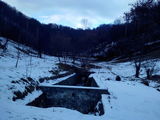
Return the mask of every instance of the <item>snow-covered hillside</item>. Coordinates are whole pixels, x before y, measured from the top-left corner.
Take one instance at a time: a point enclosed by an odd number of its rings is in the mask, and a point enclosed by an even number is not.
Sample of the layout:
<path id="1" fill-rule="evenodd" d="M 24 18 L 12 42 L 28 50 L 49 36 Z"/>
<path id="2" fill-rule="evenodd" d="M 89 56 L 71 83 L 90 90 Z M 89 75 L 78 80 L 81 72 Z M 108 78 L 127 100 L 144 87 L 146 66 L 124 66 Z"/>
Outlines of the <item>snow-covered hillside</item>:
<path id="1" fill-rule="evenodd" d="M 159 83 L 151 81 L 150 80 L 149 86 L 144 86 L 146 85 L 142 84 L 140 79 L 135 79 L 134 75 L 135 73 L 134 64 L 129 62 L 125 62 L 127 63 L 102 63 L 96 64 L 102 67 L 101 69 L 97 70 L 92 70 L 97 73 L 92 75 L 97 81 L 99 85 L 103 88 L 108 88 L 108 89 L 111 94 L 111 95 L 106 98 L 106 96 L 104 96 L 103 103 L 106 103 L 106 117 L 110 120 L 152 120 L 150 119 L 158 120 L 160 117 L 160 111 L 159 113 L 160 107 L 160 92 L 159 92 L 154 88 L 156 88 L 160 87 Z M 121 76 L 122 81 L 116 81 L 115 79 L 117 75 Z M 143 78 L 145 75 L 142 71 L 141 77 Z M 159 67 L 160 63 L 158 60 L 157 62 L 157 66 Z"/>
<path id="2" fill-rule="evenodd" d="M 89 115 L 83 114 L 77 111 L 64 108 L 57 107 L 47 108 L 40 108 L 28 106 L 24 105 L 39 96 L 43 92 L 34 90 L 33 92 L 27 94 L 22 100 L 20 99 L 13 101 L 14 93 L 15 91 L 19 91 L 23 92 L 29 84 L 41 84 L 38 79 L 40 78 L 54 76 L 49 70 L 56 70 L 57 68 L 58 58 L 50 56 L 44 55 L 43 54 L 43 58 L 39 58 L 34 55 L 30 55 L 20 52 L 20 57 L 17 68 L 15 67 L 17 60 L 17 48 L 16 50 L 17 45 L 13 41 L 9 41 L 8 45 L 8 49 L 4 52 L 0 49 L 0 108 L 0 120 L 152 120 L 160 120 L 160 92 L 156 89 L 160 87 L 160 84 L 156 82 L 150 82 L 148 86 L 142 84 L 140 79 L 135 79 L 134 74 L 135 74 L 134 65 L 132 62 L 118 63 L 110 63 L 108 62 L 92 63 L 99 67 L 90 70 L 95 72 L 89 76 L 94 77 L 100 88 L 104 88 L 109 89 L 110 95 L 102 95 L 102 100 L 104 107 L 105 111 L 105 115 L 99 116 Z M 71 75 L 48 82 L 44 81 L 43 84 L 47 85 L 61 81 L 72 75 Z M 156 66 L 159 71 L 156 71 L 156 74 L 160 75 L 160 60 L 156 60 Z M 27 79 L 27 77 L 32 78 L 32 81 L 27 83 L 22 78 Z M 143 69 L 140 76 L 140 77 L 145 79 L 145 73 Z M 19 47 L 26 50 L 31 48 L 21 45 Z M 118 74 L 121 78 L 121 81 L 116 81 L 115 79 Z M 5 38 L 0 38 L 2 42 Z M 62 74 L 66 71 L 61 71 Z"/>

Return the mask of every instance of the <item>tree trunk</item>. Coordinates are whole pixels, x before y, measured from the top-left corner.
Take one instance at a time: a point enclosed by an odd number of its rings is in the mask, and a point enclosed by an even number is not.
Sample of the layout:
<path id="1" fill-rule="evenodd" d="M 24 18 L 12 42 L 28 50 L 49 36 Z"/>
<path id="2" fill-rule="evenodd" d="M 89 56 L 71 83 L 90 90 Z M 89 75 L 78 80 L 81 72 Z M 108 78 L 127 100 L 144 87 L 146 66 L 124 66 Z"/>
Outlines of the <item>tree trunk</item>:
<path id="1" fill-rule="evenodd" d="M 141 65 L 140 63 L 135 65 L 136 69 L 136 73 L 135 76 L 137 78 L 139 78 L 140 71 Z"/>
<path id="2" fill-rule="evenodd" d="M 151 70 L 149 69 L 148 68 L 146 72 L 147 74 L 147 79 L 150 79 L 151 77 Z"/>

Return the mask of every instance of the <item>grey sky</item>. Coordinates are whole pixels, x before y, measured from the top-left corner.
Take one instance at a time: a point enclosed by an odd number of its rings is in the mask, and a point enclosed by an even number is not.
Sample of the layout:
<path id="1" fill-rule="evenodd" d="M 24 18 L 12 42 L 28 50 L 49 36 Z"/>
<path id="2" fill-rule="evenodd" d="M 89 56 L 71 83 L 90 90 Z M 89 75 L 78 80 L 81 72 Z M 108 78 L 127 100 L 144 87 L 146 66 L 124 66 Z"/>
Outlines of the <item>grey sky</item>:
<path id="1" fill-rule="evenodd" d="M 19 10 L 25 14 L 31 17 L 33 17 L 39 20 L 40 22 L 45 23 L 55 23 L 73 27 L 75 28 L 80 27 L 82 27 L 81 22 L 82 18 L 88 19 L 88 20 L 90 27 L 95 27 L 101 24 L 114 22 L 113 21 L 117 18 L 118 18 L 122 16 L 124 12 L 128 11 L 130 7 L 130 6 L 127 5 L 134 2 L 137 0 L 2 0 L 15 7 Z"/>

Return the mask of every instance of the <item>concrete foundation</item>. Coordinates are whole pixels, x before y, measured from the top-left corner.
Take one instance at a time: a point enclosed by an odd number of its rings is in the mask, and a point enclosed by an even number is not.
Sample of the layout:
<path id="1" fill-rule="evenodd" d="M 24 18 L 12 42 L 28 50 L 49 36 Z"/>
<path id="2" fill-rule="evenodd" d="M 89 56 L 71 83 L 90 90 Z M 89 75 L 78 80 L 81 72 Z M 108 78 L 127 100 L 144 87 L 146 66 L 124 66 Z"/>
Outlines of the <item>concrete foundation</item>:
<path id="1" fill-rule="evenodd" d="M 39 107 L 47 108 L 48 107 L 63 107 L 71 109 L 76 110 L 82 113 L 87 114 L 103 115 L 104 113 L 103 105 L 101 99 L 101 94 L 108 94 L 108 91 L 106 90 L 98 89 L 98 86 L 93 78 L 87 78 L 83 76 L 80 76 L 76 75 L 72 77 L 55 85 L 49 87 L 41 86 L 40 88 L 43 92 L 43 93 L 40 97 L 36 98 L 33 102 L 29 103 L 28 105 Z M 78 87 L 80 86 L 88 86 L 86 87 Z M 67 88 L 66 86 L 67 84 Z"/>

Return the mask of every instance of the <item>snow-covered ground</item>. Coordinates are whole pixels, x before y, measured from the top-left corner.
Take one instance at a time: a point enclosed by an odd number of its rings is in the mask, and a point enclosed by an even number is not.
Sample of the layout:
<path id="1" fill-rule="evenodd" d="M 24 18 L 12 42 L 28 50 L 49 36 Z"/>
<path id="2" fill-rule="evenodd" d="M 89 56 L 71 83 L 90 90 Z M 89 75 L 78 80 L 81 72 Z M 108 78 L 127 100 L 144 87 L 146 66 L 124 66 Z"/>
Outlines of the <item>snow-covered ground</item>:
<path id="1" fill-rule="evenodd" d="M 108 89 L 111 94 L 111 95 L 107 97 L 104 94 L 103 98 L 103 102 L 105 105 L 106 117 L 110 120 L 151 120 L 151 119 L 155 120 L 159 120 L 160 116 L 160 92 L 159 92 L 154 88 L 143 85 L 140 81 L 132 81 L 134 74 L 134 67 L 130 64 L 132 63 L 122 63 L 114 65 L 114 64 L 101 63 L 100 65 L 104 67 L 98 70 L 92 70 L 96 72 L 96 73 L 92 75 L 97 81 L 98 84 L 103 88 L 108 88 Z M 122 81 L 115 81 L 116 75 L 116 74 L 122 77 Z"/>
<path id="2" fill-rule="evenodd" d="M 102 100 L 105 110 L 105 114 L 101 116 L 85 115 L 77 111 L 64 108 L 59 108 L 55 107 L 49 108 L 40 108 L 28 106 L 24 105 L 31 101 L 42 93 L 41 91 L 35 91 L 28 95 L 22 100 L 11 101 L 13 96 L 14 96 L 13 92 L 17 90 L 23 91 L 25 88 L 25 83 L 12 83 L 12 81 L 20 80 L 21 78 L 32 77 L 37 83 L 39 78 L 52 76 L 49 70 L 57 69 L 58 58 L 54 57 L 43 55 L 44 58 L 32 57 L 21 52 L 20 57 L 19 63 L 17 68 L 15 67 L 17 58 L 17 49 L 13 46 L 17 45 L 13 42 L 9 42 L 7 51 L 4 54 L 0 48 L 0 120 L 152 120 L 160 120 L 160 92 L 153 88 L 157 83 L 150 82 L 151 86 L 146 86 L 139 81 L 139 80 L 134 78 L 134 64 L 130 62 L 120 63 L 109 63 L 103 62 L 94 64 L 102 67 L 98 69 L 90 69 L 96 73 L 89 75 L 94 77 L 101 89 L 102 88 L 108 89 L 111 94 L 109 95 L 102 95 Z M 42 83 L 46 85 L 55 83 L 63 80 L 73 75 L 74 74 L 56 80 Z M 160 60 L 156 60 L 156 68 L 160 70 Z M 118 74 L 121 78 L 121 81 L 116 81 L 115 79 Z M 144 77 L 146 73 L 142 70 L 140 77 Z M 21 45 L 22 48 L 29 49 L 29 48 Z M 160 74 L 158 70 L 156 74 Z"/>

